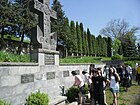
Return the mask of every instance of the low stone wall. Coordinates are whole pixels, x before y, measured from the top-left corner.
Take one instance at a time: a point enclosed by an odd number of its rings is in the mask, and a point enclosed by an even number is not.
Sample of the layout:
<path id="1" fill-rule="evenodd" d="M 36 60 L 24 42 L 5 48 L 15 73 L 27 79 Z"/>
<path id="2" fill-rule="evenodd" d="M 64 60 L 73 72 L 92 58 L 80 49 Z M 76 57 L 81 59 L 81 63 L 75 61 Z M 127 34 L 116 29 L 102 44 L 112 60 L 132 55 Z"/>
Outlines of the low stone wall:
<path id="1" fill-rule="evenodd" d="M 23 105 L 26 101 L 27 96 L 32 92 L 35 92 L 39 90 L 42 92 L 47 93 L 49 96 L 50 100 L 52 100 L 63 94 L 64 91 L 62 91 L 65 87 L 65 90 L 69 88 L 73 84 L 74 80 L 73 76 L 71 75 L 71 71 L 73 70 L 77 70 L 81 76 L 83 70 L 88 70 L 89 68 L 89 64 L 83 64 L 59 65 L 39 65 L 36 63 L 0 63 L 0 99 L 4 99 L 11 103 L 13 105 Z M 99 67 L 104 66 L 102 65 L 98 65 Z"/>

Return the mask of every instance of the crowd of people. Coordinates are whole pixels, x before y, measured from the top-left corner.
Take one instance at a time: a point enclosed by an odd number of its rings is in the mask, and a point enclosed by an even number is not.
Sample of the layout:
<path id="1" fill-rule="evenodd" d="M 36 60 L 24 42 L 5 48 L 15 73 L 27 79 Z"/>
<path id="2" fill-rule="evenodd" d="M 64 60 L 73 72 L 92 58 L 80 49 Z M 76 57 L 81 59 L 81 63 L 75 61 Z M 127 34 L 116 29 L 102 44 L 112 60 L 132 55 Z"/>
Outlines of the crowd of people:
<path id="1" fill-rule="evenodd" d="M 124 87 L 124 91 L 128 92 L 128 86 L 129 88 L 132 84 L 132 80 L 136 80 L 138 83 L 139 86 L 140 84 L 140 64 L 135 63 L 137 64 L 133 70 L 132 67 L 126 64 L 121 64 L 117 66 L 111 66 L 113 65 L 106 66 L 105 65 L 103 69 L 101 68 L 96 68 L 94 64 L 91 64 L 89 68 L 89 71 L 82 71 L 84 78 L 83 78 L 74 71 L 71 72 L 74 77 L 75 75 L 75 81 L 73 85 L 75 85 L 79 86 L 80 91 L 79 94 L 80 104 L 83 105 L 82 100 L 83 102 L 82 95 L 83 95 L 82 93 L 84 89 L 85 84 L 87 84 L 88 85 L 90 97 L 91 105 L 107 105 L 106 98 L 106 87 L 110 87 L 109 88 L 112 94 L 113 99 L 112 101 L 112 105 L 119 105 L 118 102 L 118 95 L 120 86 Z"/>

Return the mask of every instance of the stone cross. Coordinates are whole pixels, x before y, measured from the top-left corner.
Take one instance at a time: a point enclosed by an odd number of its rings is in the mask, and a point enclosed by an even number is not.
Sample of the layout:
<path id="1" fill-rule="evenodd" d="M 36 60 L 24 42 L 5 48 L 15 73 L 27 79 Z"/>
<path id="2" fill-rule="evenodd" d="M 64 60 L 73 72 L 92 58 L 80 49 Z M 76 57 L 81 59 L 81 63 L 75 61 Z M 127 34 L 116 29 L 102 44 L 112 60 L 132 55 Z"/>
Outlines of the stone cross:
<path id="1" fill-rule="evenodd" d="M 39 23 L 37 27 L 37 41 L 41 44 L 43 49 L 52 50 L 56 50 L 56 47 L 57 37 L 56 33 L 49 33 L 51 32 L 50 23 L 50 19 L 51 17 L 55 19 L 57 19 L 56 12 L 51 9 L 49 9 L 49 6 L 50 0 L 34 0 L 34 8 L 36 12 L 39 16 L 38 19 Z"/>

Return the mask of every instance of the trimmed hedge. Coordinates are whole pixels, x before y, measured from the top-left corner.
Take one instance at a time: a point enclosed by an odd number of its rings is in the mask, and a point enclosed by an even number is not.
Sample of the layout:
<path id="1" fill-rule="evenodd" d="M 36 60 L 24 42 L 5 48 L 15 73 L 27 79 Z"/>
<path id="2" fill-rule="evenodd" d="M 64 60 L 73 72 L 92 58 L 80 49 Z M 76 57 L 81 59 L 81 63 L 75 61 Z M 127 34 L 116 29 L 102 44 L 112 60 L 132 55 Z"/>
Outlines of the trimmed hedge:
<path id="1" fill-rule="evenodd" d="M 140 61 L 140 57 L 124 57 L 122 58 L 126 61 L 132 61 L 136 60 Z"/>

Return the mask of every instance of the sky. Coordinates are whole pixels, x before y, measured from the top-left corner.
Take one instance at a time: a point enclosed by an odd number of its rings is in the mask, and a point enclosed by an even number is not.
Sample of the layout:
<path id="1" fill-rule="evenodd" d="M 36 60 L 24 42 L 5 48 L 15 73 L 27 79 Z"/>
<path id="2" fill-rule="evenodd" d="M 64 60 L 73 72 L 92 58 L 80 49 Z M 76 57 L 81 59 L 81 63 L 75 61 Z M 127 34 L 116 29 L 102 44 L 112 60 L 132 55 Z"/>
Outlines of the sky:
<path id="1" fill-rule="evenodd" d="M 66 16 L 68 17 L 69 21 L 73 20 L 74 22 L 78 21 L 78 23 L 82 22 L 85 30 L 88 28 L 89 28 L 92 35 L 98 36 L 101 29 L 105 27 L 108 22 L 113 19 L 123 19 L 127 22 L 128 22 L 130 26 L 136 26 L 140 27 L 140 0 L 59 0 L 62 6 L 63 6 L 62 9 L 65 13 Z M 140 31 L 136 34 L 139 34 L 140 36 Z"/>

